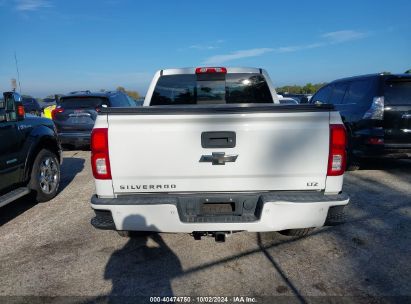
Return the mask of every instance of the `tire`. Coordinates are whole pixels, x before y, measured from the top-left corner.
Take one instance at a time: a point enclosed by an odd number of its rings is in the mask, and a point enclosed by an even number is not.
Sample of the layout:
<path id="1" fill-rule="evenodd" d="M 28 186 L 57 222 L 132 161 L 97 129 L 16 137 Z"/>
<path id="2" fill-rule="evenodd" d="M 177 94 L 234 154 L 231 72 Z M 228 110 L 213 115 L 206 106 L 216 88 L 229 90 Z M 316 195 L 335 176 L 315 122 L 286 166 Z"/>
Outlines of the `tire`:
<path id="1" fill-rule="evenodd" d="M 58 190 L 60 179 L 60 165 L 57 156 L 51 151 L 46 149 L 42 149 L 36 156 L 33 163 L 30 180 L 28 187 L 32 190 L 32 194 L 37 202 L 44 202 L 48 201 L 52 199 L 56 196 Z"/>
<path id="2" fill-rule="evenodd" d="M 280 231 L 278 232 L 281 234 L 287 236 L 293 236 L 300 237 L 308 235 L 308 234 L 314 230 L 314 228 L 306 228 L 302 229 L 291 229 Z"/>
<path id="3" fill-rule="evenodd" d="M 334 206 L 329 209 L 328 213 L 324 226 L 334 226 L 342 224 L 344 224 L 346 221 L 345 206 Z"/>
<path id="4" fill-rule="evenodd" d="M 355 171 L 360 169 L 361 165 L 361 163 L 359 159 L 358 158 L 350 157 L 349 162 L 348 162 L 346 170 L 349 171 Z"/>
<path id="5" fill-rule="evenodd" d="M 347 160 L 346 171 L 355 171 L 360 169 L 361 165 L 361 160 L 360 158 L 353 155 L 353 149 L 352 144 L 350 144 L 348 149 L 347 150 L 347 155 L 348 159 Z M 352 142 L 352 140 L 349 141 Z"/>
<path id="6" fill-rule="evenodd" d="M 354 142 L 351 130 L 348 126 L 346 126 L 348 139 L 347 154 L 347 160 L 346 171 L 354 171 L 359 170 L 361 166 L 361 162 L 360 158 L 356 157 L 353 155 L 353 151 L 354 147 L 353 148 Z"/>

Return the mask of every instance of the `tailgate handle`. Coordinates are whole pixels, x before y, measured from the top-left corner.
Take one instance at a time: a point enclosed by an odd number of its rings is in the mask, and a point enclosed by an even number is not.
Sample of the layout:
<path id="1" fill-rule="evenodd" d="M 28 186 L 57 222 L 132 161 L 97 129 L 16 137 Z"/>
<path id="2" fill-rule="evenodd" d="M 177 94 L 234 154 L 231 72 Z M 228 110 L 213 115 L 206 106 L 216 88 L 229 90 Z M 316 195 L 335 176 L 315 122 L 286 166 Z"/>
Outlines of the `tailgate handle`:
<path id="1" fill-rule="evenodd" d="M 202 132 L 201 137 L 201 144 L 203 148 L 234 148 L 236 145 L 236 133 L 231 131 L 212 131 L 210 132 Z"/>

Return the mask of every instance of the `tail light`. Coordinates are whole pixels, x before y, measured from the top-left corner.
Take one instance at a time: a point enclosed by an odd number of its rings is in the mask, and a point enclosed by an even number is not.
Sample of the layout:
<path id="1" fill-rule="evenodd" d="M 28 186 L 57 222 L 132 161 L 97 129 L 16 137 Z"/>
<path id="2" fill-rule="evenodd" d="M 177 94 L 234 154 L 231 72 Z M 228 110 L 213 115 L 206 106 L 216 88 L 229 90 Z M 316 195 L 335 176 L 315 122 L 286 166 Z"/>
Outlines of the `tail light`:
<path id="1" fill-rule="evenodd" d="M 364 119 L 368 119 L 383 120 L 384 108 L 384 97 L 382 96 L 378 97 L 374 97 L 371 106 L 364 115 L 363 118 Z"/>
<path id="2" fill-rule="evenodd" d="M 216 73 L 226 74 L 227 73 L 227 69 L 224 67 L 198 67 L 197 69 L 196 67 L 195 73 L 198 74 Z"/>
<path id="3" fill-rule="evenodd" d="M 384 145 L 384 138 L 375 137 L 371 137 L 366 140 L 367 145 L 368 144 L 373 145 Z"/>
<path id="4" fill-rule="evenodd" d="M 17 115 L 20 117 L 24 117 L 25 115 L 25 110 L 23 105 L 18 105 L 17 108 Z"/>
<path id="5" fill-rule="evenodd" d="M 51 113 L 52 120 L 55 120 L 55 117 L 57 113 L 61 113 L 65 111 L 64 110 L 63 108 L 58 108 L 58 107 L 54 109 L 53 109 Z"/>
<path id="6" fill-rule="evenodd" d="M 96 179 L 101 179 L 105 180 L 107 179 L 111 179 L 111 173 L 109 156 L 108 143 L 108 128 L 96 128 L 92 130 L 91 137 L 91 163 L 92 167 L 93 175 Z"/>
<path id="7" fill-rule="evenodd" d="M 330 139 L 329 154 L 328 165 L 327 176 L 338 176 L 343 174 L 345 170 L 346 164 L 346 142 L 347 144 L 346 131 L 344 125 L 340 124 L 330 124 Z"/>

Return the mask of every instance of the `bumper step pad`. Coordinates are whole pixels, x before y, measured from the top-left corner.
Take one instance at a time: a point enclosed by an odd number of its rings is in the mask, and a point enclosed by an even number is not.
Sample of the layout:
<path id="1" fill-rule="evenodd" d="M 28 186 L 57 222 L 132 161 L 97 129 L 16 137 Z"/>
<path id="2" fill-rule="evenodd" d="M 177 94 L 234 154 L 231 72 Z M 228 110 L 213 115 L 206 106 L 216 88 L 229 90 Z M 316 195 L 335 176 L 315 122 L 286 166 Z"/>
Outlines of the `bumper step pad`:
<path id="1" fill-rule="evenodd" d="M 93 211 L 97 214 L 96 215 L 95 217 L 91 219 L 91 223 L 95 228 L 105 230 L 115 230 L 115 225 L 110 211 L 96 210 Z"/>

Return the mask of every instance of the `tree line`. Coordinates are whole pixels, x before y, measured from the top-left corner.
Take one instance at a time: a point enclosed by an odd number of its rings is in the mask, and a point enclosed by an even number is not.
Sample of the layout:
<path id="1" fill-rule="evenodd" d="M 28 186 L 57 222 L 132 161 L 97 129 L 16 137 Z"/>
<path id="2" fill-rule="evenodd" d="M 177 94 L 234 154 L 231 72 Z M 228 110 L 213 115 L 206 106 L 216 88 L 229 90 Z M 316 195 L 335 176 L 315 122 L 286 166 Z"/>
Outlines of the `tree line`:
<path id="1" fill-rule="evenodd" d="M 276 88 L 276 91 L 280 93 L 302 94 L 313 94 L 319 90 L 322 87 L 328 83 L 325 82 L 323 83 L 319 83 L 315 84 L 309 83 L 303 86 L 297 85 L 288 85 Z"/>

